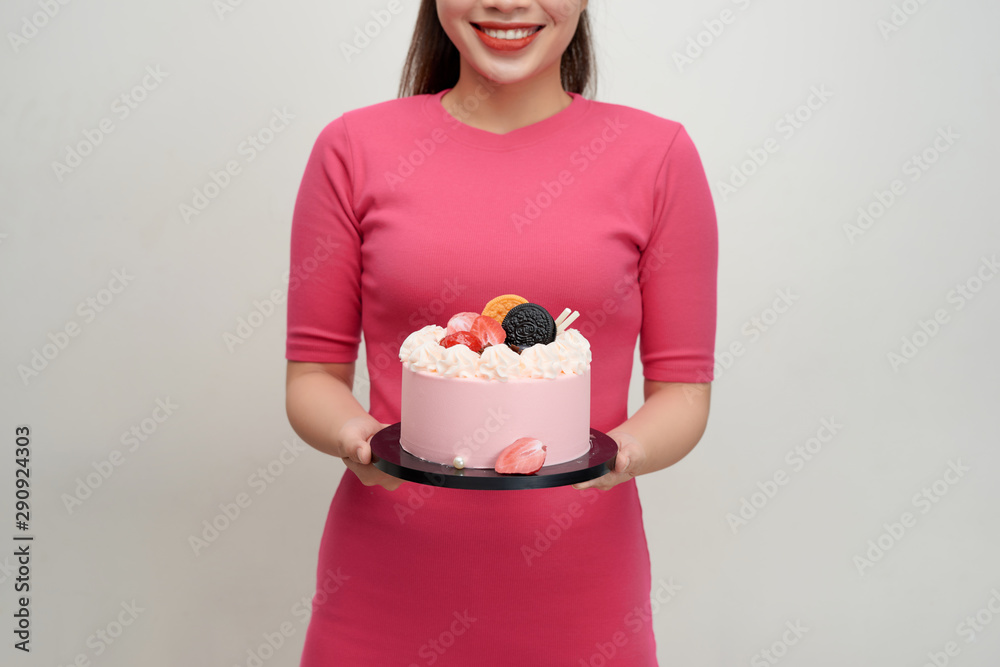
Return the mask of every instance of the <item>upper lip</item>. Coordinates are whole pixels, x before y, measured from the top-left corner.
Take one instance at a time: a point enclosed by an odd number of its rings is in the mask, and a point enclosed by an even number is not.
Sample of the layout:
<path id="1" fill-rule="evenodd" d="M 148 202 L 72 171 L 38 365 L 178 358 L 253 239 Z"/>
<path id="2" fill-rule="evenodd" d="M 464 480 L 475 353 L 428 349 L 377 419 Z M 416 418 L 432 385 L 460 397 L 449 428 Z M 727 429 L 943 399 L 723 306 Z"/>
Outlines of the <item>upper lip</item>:
<path id="1" fill-rule="evenodd" d="M 506 30 L 523 29 L 537 27 L 545 27 L 540 24 L 505 22 L 488 21 L 486 22 L 473 22 L 473 25 L 476 25 L 482 28 L 486 28 L 496 30 Z"/>

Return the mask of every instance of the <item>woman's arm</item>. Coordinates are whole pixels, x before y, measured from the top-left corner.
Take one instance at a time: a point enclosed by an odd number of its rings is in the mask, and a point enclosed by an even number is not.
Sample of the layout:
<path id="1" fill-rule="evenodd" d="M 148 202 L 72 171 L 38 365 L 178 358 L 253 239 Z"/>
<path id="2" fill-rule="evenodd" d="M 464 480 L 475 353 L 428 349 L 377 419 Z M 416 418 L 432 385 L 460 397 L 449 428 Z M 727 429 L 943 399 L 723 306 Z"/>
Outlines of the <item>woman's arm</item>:
<path id="1" fill-rule="evenodd" d="M 360 460 L 357 446 L 349 447 L 340 441 L 339 435 L 347 421 L 354 418 L 367 418 L 375 422 L 352 394 L 355 363 L 313 363 L 288 361 L 286 376 L 286 411 L 292 428 L 307 444 L 324 453 L 341 458 L 347 457 L 359 463 L 368 463 L 370 459 L 370 449 L 364 460 Z"/>
<path id="2" fill-rule="evenodd" d="M 675 383 L 644 380 L 645 401 L 632 417 L 611 432 L 625 434 L 641 444 L 642 459 L 629 466 L 629 471 L 634 475 L 651 473 L 675 464 L 690 452 L 700 440 L 706 428 L 710 408 L 711 383 Z"/>
<path id="3" fill-rule="evenodd" d="M 386 426 L 365 411 L 352 393 L 355 363 L 317 363 L 288 361 L 286 377 L 286 411 L 293 430 L 308 444 L 323 453 L 341 458 L 349 469 L 367 486 L 380 485 L 393 492 L 403 481 L 376 468 L 371 462 L 370 438 Z"/>
<path id="4" fill-rule="evenodd" d="M 594 480 L 573 485 L 577 489 L 594 487 L 606 490 L 637 475 L 651 473 L 673 465 L 689 453 L 700 440 L 706 428 L 710 405 L 711 383 L 677 383 L 644 380 L 645 401 L 635 414 L 607 433 L 620 445 L 614 471 Z"/>

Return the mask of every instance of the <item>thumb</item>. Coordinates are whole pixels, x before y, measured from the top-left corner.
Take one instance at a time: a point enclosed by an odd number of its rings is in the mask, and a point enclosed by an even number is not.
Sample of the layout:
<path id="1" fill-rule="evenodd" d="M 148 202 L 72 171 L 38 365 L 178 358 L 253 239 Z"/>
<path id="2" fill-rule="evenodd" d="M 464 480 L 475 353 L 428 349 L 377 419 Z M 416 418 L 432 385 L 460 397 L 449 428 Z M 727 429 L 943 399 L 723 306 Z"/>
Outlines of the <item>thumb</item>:
<path id="1" fill-rule="evenodd" d="M 360 440 L 366 443 L 370 443 L 371 439 L 378 433 L 389 425 L 380 422 L 376 420 L 367 420 L 358 430 L 358 435 L 360 436 Z"/>
<path id="2" fill-rule="evenodd" d="M 345 445 L 344 458 L 363 465 L 370 461 L 371 452 L 370 447 L 365 436 L 363 434 L 350 438 Z"/>
<path id="3" fill-rule="evenodd" d="M 366 465 L 371 462 L 371 449 L 367 442 L 365 442 L 356 449 L 354 453 L 354 457 L 357 462 L 363 465 Z"/>
<path id="4" fill-rule="evenodd" d="M 366 429 L 365 433 L 362 434 L 362 438 L 353 454 L 353 458 L 360 463 L 366 465 L 371 462 L 372 456 L 371 441 L 378 433 L 390 425 L 375 421 L 370 429 Z"/>
<path id="5" fill-rule="evenodd" d="M 367 416 L 363 418 L 357 417 L 348 421 L 341 430 L 341 436 L 343 444 L 343 454 L 342 458 L 351 460 L 360 464 L 365 465 L 371 461 L 370 439 L 376 434 L 383 429 L 386 425 Z"/>
<path id="6" fill-rule="evenodd" d="M 625 473 L 631 463 L 630 456 L 624 450 L 620 450 L 616 458 L 615 471 L 617 473 Z"/>
<path id="7" fill-rule="evenodd" d="M 376 421 L 375 425 L 366 437 L 365 442 L 359 447 L 358 452 L 359 457 L 364 456 L 367 460 L 362 463 L 370 463 L 372 459 L 373 453 L 371 447 L 371 442 L 376 435 L 391 424 L 388 424 Z"/>
<path id="8" fill-rule="evenodd" d="M 619 473 L 629 473 L 633 475 L 637 474 L 637 469 L 641 462 L 642 452 L 634 438 L 626 434 L 616 434 L 619 447 L 615 462 L 614 472 Z"/>

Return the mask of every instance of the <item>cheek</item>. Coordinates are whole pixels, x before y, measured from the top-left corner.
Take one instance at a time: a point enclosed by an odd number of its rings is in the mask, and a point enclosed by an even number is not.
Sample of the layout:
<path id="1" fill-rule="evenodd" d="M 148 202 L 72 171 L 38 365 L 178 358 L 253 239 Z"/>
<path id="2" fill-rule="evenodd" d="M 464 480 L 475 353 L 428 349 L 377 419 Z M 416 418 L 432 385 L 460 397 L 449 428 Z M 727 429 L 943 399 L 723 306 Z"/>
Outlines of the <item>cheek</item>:
<path id="1" fill-rule="evenodd" d="M 458 36 L 456 32 L 462 20 L 463 12 L 454 6 L 455 3 L 439 2 L 437 6 L 437 13 L 438 19 L 446 34 L 454 41 Z"/>
<path id="2" fill-rule="evenodd" d="M 444 26 L 446 21 L 454 22 L 462 20 L 471 14 L 473 7 L 476 3 L 469 0 L 438 0 L 436 7 L 438 17 Z"/>
<path id="3" fill-rule="evenodd" d="M 549 35 L 550 42 L 550 51 L 557 52 L 561 56 L 562 52 L 566 50 L 576 31 L 579 23 L 578 17 L 572 14 L 570 18 L 564 18 L 557 15 L 550 14 L 550 17 L 555 21 L 554 25 L 550 25 L 547 29 L 555 33 Z"/>
<path id="4" fill-rule="evenodd" d="M 583 8 L 582 4 L 580 0 L 554 0 L 544 4 L 543 9 L 553 20 L 557 24 L 576 23 L 579 15 Z"/>

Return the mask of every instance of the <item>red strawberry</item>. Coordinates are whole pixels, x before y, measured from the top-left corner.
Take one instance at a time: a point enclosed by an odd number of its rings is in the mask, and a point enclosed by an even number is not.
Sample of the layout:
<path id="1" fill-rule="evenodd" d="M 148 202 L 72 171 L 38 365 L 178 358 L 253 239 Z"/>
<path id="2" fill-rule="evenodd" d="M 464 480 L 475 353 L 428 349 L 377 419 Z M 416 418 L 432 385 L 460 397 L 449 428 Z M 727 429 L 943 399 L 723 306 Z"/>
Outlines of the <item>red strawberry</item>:
<path id="1" fill-rule="evenodd" d="M 493 318 L 488 316 L 479 316 L 473 323 L 470 330 L 476 336 L 486 345 L 498 345 L 503 344 L 506 338 L 506 332 L 503 328 L 500 323 Z"/>
<path id="2" fill-rule="evenodd" d="M 470 331 L 475 320 L 480 316 L 479 313 L 467 312 L 459 312 L 451 317 L 446 328 L 446 334 L 451 334 L 460 331 Z"/>
<path id="3" fill-rule="evenodd" d="M 517 440 L 502 451 L 495 464 L 495 471 L 499 473 L 514 474 L 531 474 L 537 472 L 543 465 L 546 455 L 546 447 L 539 439 L 524 437 Z"/>
<path id="4" fill-rule="evenodd" d="M 441 339 L 440 344 L 446 348 L 460 344 L 464 344 L 470 349 L 478 354 L 482 352 L 483 346 L 482 342 L 473 334 L 467 331 L 458 331 L 447 335 Z"/>

